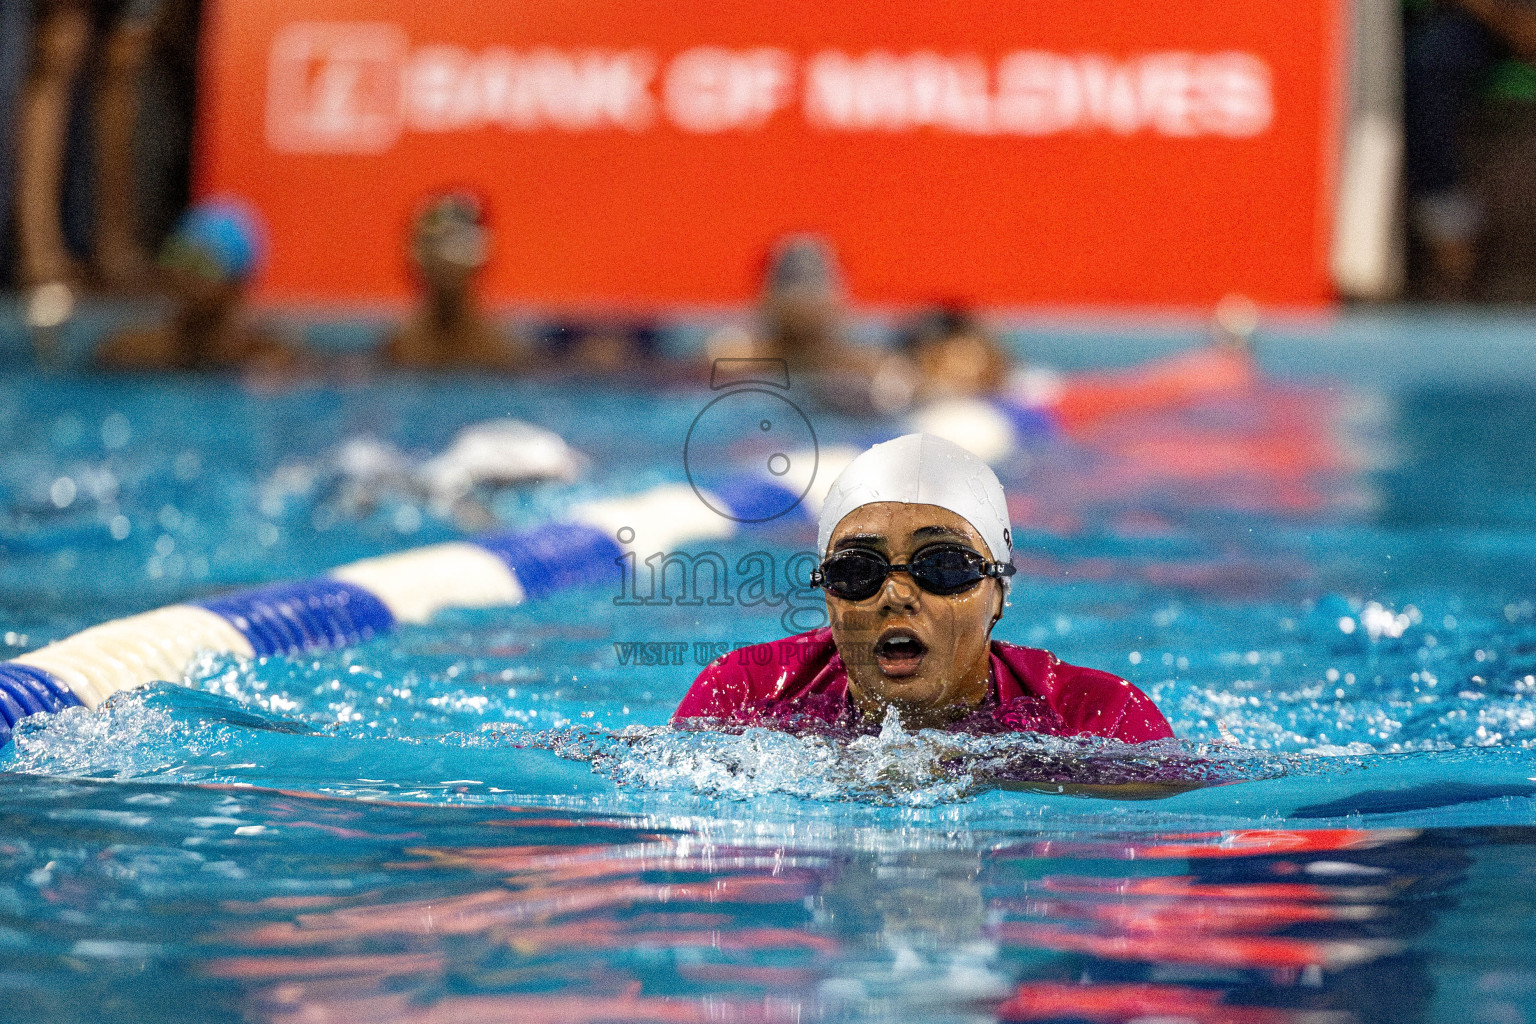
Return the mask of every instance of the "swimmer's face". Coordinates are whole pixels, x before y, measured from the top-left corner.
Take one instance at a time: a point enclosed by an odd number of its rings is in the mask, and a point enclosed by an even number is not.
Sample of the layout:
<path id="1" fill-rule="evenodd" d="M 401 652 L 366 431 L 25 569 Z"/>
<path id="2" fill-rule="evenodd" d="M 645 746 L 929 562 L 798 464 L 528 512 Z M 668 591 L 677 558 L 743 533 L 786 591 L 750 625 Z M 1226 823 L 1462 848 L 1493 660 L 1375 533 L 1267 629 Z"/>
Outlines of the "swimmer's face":
<path id="1" fill-rule="evenodd" d="M 763 313 L 765 331 L 776 355 L 787 357 L 822 354 L 819 349 L 836 342 L 841 305 L 835 293 L 815 289 L 794 288 L 770 294 L 765 301 Z"/>
<path id="2" fill-rule="evenodd" d="M 412 241 L 412 257 L 420 277 L 429 289 L 441 291 L 456 291 L 464 289 L 485 263 L 488 240 L 486 230 L 474 224 L 419 224 Z"/>
<path id="3" fill-rule="evenodd" d="M 937 595 L 921 589 L 906 573 L 889 574 L 876 594 L 862 601 L 842 600 L 829 592 L 826 598 L 835 644 L 848 671 L 851 690 L 861 713 L 878 717 L 894 705 L 906 721 L 917 726 L 936 725 L 962 715 L 986 696 L 990 666 L 989 631 L 1004 607 L 1001 582 L 989 578 L 956 595 Z M 893 563 L 904 564 L 933 546 L 965 546 L 992 560 L 990 549 L 967 521 L 953 512 L 930 505 L 884 502 L 859 507 L 839 522 L 830 539 L 828 554 L 854 547 L 873 552 Z"/>
<path id="4" fill-rule="evenodd" d="M 993 393 L 1002 386 L 1006 372 L 1005 362 L 995 345 L 986 336 L 975 331 L 966 331 L 932 341 L 920 347 L 917 358 L 923 393 L 928 398 L 976 397 Z"/>
<path id="5" fill-rule="evenodd" d="M 243 281 L 211 278 L 184 267 L 171 266 L 162 268 L 162 279 L 168 291 L 180 301 L 184 310 L 195 318 L 208 317 L 220 314 L 239 301 L 244 291 Z"/>

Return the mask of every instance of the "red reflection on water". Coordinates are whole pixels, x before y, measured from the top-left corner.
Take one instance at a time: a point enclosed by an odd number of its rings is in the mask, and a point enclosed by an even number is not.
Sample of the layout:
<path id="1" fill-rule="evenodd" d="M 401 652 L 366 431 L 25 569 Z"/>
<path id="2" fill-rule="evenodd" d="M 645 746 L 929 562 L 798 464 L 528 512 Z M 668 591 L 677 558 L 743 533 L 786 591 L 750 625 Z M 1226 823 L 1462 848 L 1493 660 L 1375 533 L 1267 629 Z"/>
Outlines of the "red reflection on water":
<path id="1" fill-rule="evenodd" d="M 1198 880 L 1191 876 L 1158 876 L 1134 878 L 1116 878 L 1055 875 L 1042 878 L 1037 884 L 1046 891 L 1081 894 L 1175 896 L 1198 899 L 1249 900 L 1347 900 L 1357 902 L 1383 898 L 1391 893 L 1388 888 L 1379 886 L 1327 886 L 1305 883 L 1253 883 L 1221 884 Z"/>
<path id="2" fill-rule="evenodd" d="M 1152 935 L 1105 934 L 1077 931 L 1065 926 L 1018 923 L 999 925 L 995 934 L 1003 941 L 1119 960 L 1137 960 L 1222 967 L 1299 969 L 1311 966 L 1335 969 L 1367 962 L 1399 948 L 1395 943 L 1377 940 L 1341 941 L 1203 934 L 1186 931 Z"/>
<path id="3" fill-rule="evenodd" d="M 388 977 L 440 972 L 447 961 L 442 953 L 407 953 L 403 954 L 290 956 L 235 956 L 216 960 L 207 968 L 207 973 L 215 977 L 255 980 L 282 978 L 312 978 L 342 976 L 359 976 Z"/>
<path id="4" fill-rule="evenodd" d="M 725 876 L 692 881 L 654 883 L 628 879 L 581 885 L 571 876 L 552 879 L 546 884 L 519 890 L 496 888 L 456 896 L 349 907 L 321 913 L 301 914 L 294 920 L 258 926 L 238 937 L 252 945 L 273 946 L 336 942 L 380 935 L 456 935 L 477 933 L 549 920 L 555 916 L 624 910 L 639 905 L 705 903 L 743 903 L 798 902 L 805 887 L 799 879 Z M 608 866 L 637 872 L 646 868 L 620 863 Z"/>
<path id="5" fill-rule="evenodd" d="M 772 1000 L 748 1001 L 719 998 L 693 999 L 642 996 L 637 985 L 609 994 L 515 994 L 449 997 L 422 1003 L 409 994 L 358 991 L 356 987 L 290 983 L 263 992 L 262 1007 L 272 1024 L 614 1024 L 621 1021 L 636 1024 L 786 1024 L 803 1019 L 798 1007 Z"/>
<path id="6" fill-rule="evenodd" d="M 209 975 L 258 983 L 258 1015 L 279 1024 L 483 1021 L 586 1022 L 774 1022 L 800 1019 L 799 993 L 811 993 L 826 974 L 821 965 L 841 948 L 837 939 L 793 923 L 808 920 L 803 901 L 821 884 L 818 871 L 776 854 L 720 848 L 693 849 L 632 831 L 630 844 L 568 846 L 516 845 L 417 848 L 405 851 L 413 864 L 434 869 L 426 884 L 443 885 L 438 879 L 479 882 L 474 890 L 420 896 L 420 888 L 389 898 L 272 899 L 226 908 L 270 919 L 219 936 L 238 951 L 207 965 Z M 659 972 L 665 996 L 643 994 L 639 982 Z M 778 904 L 790 924 L 760 917 L 766 904 Z M 679 990 L 713 990 L 708 1000 L 674 997 Z M 538 828 L 559 823 L 532 819 L 507 823 Z M 775 993 L 774 1001 L 739 993 L 752 989 Z M 628 966 L 637 950 L 644 968 Z M 489 885 L 483 874 L 502 876 Z"/>
<path id="7" fill-rule="evenodd" d="M 1266 854 L 1301 853 L 1368 849 L 1409 839 L 1418 834 L 1416 829 L 1314 829 L 1310 830 L 1242 829 L 1217 832 L 1171 834 L 1146 840 L 1110 841 L 1044 841 L 1003 853 L 1008 856 L 1130 860 L 1149 859 L 1189 859 L 1242 857 Z"/>
<path id="8" fill-rule="evenodd" d="M 1063 1017 L 1103 1023 L 1165 1018 L 1196 1023 L 1343 1022 L 1354 1019 L 1356 992 L 1348 983 L 1331 990 L 1328 980 L 1344 971 L 1392 971 L 1393 961 L 1378 962 L 1404 949 L 1390 901 L 1416 880 L 1415 858 L 1389 848 L 1415 840 L 1416 830 L 1306 829 L 1246 829 L 1215 832 L 1161 834 L 1136 839 L 1037 843 L 1000 853 L 1001 863 L 1037 857 L 1188 863 L 1188 873 L 1131 877 L 1052 874 L 1022 884 L 1023 893 L 1002 894 L 990 901 L 991 935 L 1000 943 L 1093 960 L 1064 962 L 1083 982 L 1027 981 L 998 1011 L 1002 1020 L 1023 1022 Z M 1303 1009 L 1248 1005 L 1273 1002 L 1276 990 L 1293 990 L 1298 996 L 1277 1000 Z M 1160 984 L 1154 979 L 1177 974 L 1178 984 Z M 1290 880 L 1310 874 L 1330 882 Z"/>
<path id="9" fill-rule="evenodd" d="M 997 1009 L 1001 1021 L 1024 1022 L 1064 1017 L 1095 1022 L 1116 1022 L 1140 1018 L 1175 1021 L 1185 1024 L 1299 1024 L 1303 1021 L 1316 1024 L 1339 1020 L 1342 1015 L 1305 1012 L 1266 1007 L 1225 1005 L 1222 992 L 1174 985 L 1130 984 L 1086 986 L 1048 983 L 1022 984 L 1015 995 Z"/>
<path id="10" fill-rule="evenodd" d="M 1186 401 L 1152 402 L 1075 424 L 1066 431 L 1076 443 L 1099 457 L 1088 474 L 1079 474 L 1073 496 L 1082 501 L 1124 505 L 1126 497 L 1175 489 L 1187 506 L 1306 514 L 1330 507 L 1338 481 L 1360 468 L 1363 460 L 1344 439 L 1342 402 L 1330 392 L 1262 381 L 1251 376 L 1227 386 L 1189 395 Z M 1219 361 L 1229 356 L 1212 352 L 1208 355 Z"/>
<path id="11" fill-rule="evenodd" d="M 1203 899 L 1167 899 L 1104 903 L 1067 900 L 1032 900 L 1024 903 L 1024 910 L 1033 917 L 1088 921 L 1135 933 L 1165 934 L 1172 931 L 1225 933 L 1260 932 L 1300 922 L 1359 921 L 1371 916 L 1368 908 L 1279 900 L 1231 900 L 1207 898 Z"/>

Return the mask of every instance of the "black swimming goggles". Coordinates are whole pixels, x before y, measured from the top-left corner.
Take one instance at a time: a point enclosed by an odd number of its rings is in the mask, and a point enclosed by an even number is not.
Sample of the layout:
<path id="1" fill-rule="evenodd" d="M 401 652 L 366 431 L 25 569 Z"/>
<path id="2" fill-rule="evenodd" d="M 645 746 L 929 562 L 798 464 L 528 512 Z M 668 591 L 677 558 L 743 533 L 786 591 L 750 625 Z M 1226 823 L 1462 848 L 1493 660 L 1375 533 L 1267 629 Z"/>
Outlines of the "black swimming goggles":
<path id="1" fill-rule="evenodd" d="M 1009 562 L 989 562 L 977 551 L 961 546 L 940 545 L 925 548 L 907 564 L 893 564 L 883 556 L 868 549 L 852 548 L 837 552 L 827 558 L 811 574 L 809 583 L 843 600 L 862 601 L 876 595 L 890 574 L 899 571 L 907 573 L 918 586 L 929 593 L 948 596 L 969 590 L 985 578 L 1001 578 L 1014 575 L 1015 567 Z"/>

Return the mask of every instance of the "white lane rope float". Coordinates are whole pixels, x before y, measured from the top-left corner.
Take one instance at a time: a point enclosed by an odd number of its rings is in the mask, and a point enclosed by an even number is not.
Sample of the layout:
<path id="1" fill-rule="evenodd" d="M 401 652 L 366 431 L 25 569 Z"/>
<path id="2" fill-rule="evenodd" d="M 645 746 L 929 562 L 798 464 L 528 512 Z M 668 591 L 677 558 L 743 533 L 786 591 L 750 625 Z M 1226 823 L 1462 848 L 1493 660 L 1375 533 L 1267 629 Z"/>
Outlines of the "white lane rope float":
<path id="1" fill-rule="evenodd" d="M 0 749 L 8 743 L 14 726 L 25 717 L 82 705 L 93 710 L 115 693 L 160 681 L 180 680 L 199 653 L 210 652 L 249 658 L 295 654 L 356 644 L 405 624 L 425 623 L 442 609 L 511 606 L 601 579 L 630 552 L 671 550 L 680 543 L 730 538 L 745 525 L 778 517 L 783 510 L 813 522 L 829 485 L 857 451 L 826 447 L 789 458 L 788 474 L 739 473 L 702 492 L 682 483 L 662 485 L 640 494 L 588 502 L 574 508 L 566 520 L 467 541 L 443 543 L 350 563 L 310 580 L 280 583 L 197 602 L 178 604 L 100 624 L 0 664 Z M 994 466 L 1034 439 L 1055 432 L 1047 402 L 1032 397 L 1010 401 L 954 400 L 937 403 L 911 415 L 907 427 L 953 440 Z M 493 432 L 484 438 L 459 439 L 481 461 L 497 462 L 506 446 L 525 447 L 530 437 Z M 485 474 L 472 457 L 470 470 Z"/>
<path id="2" fill-rule="evenodd" d="M 825 448 L 789 462 L 807 467 L 804 477 L 743 474 L 728 477 L 703 494 L 686 484 L 666 484 L 639 494 L 578 504 L 565 520 L 467 541 L 443 543 L 350 563 L 314 579 L 276 584 L 196 602 L 179 604 L 106 622 L 0 664 L 0 748 L 6 745 L 16 724 L 25 717 L 82 705 L 93 710 L 117 692 L 156 682 L 180 680 L 199 653 L 214 652 L 249 658 L 295 654 L 356 644 L 405 624 L 425 623 L 443 609 L 512 606 L 618 574 L 627 552 L 672 550 L 680 543 L 728 538 L 740 532 L 743 523 L 762 522 L 789 508 L 788 516 L 813 519 L 828 486 L 855 452 Z"/>

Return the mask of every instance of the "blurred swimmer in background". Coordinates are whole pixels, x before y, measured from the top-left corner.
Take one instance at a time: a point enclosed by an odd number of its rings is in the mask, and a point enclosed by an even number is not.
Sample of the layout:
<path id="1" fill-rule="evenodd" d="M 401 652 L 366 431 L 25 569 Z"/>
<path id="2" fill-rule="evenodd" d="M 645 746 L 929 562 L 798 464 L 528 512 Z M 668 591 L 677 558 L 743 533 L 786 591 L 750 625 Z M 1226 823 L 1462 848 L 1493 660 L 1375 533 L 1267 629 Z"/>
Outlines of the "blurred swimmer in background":
<path id="1" fill-rule="evenodd" d="M 783 239 L 770 258 L 760 310 L 759 343 L 765 356 L 781 358 L 813 372 L 837 368 L 844 360 L 846 344 L 846 309 L 841 277 L 831 245 L 819 236 L 803 235 Z"/>
<path id="2" fill-rule="evenodd" d="M 1251 354 L 1252 338 L 1259 317 L 1256 305 L 1242 296 L 1229 296 L 1216 306 L 1209 345 L 1118 370 L 1067 375 L 1012 357 L 987 324 L 959 305 L 940 305 L 919 314 L 897 333 L 894 350 L 881 364 L 872 384 L 875 407 L 887 412 L 958 399 L 995 399 L 1011 406 L 1046 410 L 1066 432 L 1124 414 L 1183 407 L 1250 388 L 1257 380 Z"/>
<path id="3" fill-rule="evenodd" d="M 432 198 L 420 211 L 411 227 L 410 262 L 422 292 L 419 304 L 385 346 L 384 358 L 392 366 L 415 369 L 477 369 L 513 373 L 528 366 L 526 347 L 485 319 L 474 292 L 475 280 L 489 258 L 490 237 L 479 201 L 467 194 L 454 193 Z"/>
<path id="4" fill-rule="evenodd" d="M 302 361 L 299 351 L 249 323 L 245 295 L 263 256 L 263 233 L 256 213 L 242 203 L 228 199 L 200 203 L 187 212 L 162 248 L 159 263 L 165 287 L 174 306 L 166 323 L 150 328 L 129 329 L 110 338 L 96 353 L 97 364 L 105 368 L 120 370 L 193 370 L 242 369 L 259 375 L 284 373 L 297 369 Z"/>
<path id="5" fill-rule="evenodd" d="M 715 661 L 700 674 L 674 714 L 674 720 L 788 727 L 806 725 L 875 732 L 893 710 L 906 728 L 942 728 L 968 732 L 1028 731 L 1060 735 L 1097 735 L 1134 743 L 1172 737 L 1172 730 L 1153 702 L 1134 686 L 1112 674 L 1065 664 L 1049 652 L 991 640 L 992 629 L 1003 615 L 1014 565 L 1005 492 L 989 466 L 960 446 L 930 435 L 910 434 L 873 447 L 853 460 L 832 485 L 820 512 L 818 545 L 823 557 L 810 582 L 824 590 L 831 626 L 736 651 Z"/>
<path id="6" fill-rule="evenodd" d="M 945 304 L 921 312 L 896 333 L 894 349 L 881 361 L 870 383 L 871 403 L 878 412 L 893 413 L 939 400 L 991 398 L 1004 392 L 1014 371 L 1013 361 L 989 328 L 960 305 Z"/>
<path id="7" fill-rule="evenodd" d="M 661 383 L 679 368 L 668 366 L 659 349 L 661 335 L 655 326 L 644 321 L 630 322 L 613 318 L 600 318 L 552 324 L 544 333 L 540 350 L 553 362 L 562 363 L 569 372 L 581 375 L 619 376 Z"/>
<path id="8" fill-rule="evenodd" d="M 992 395 L 999 392 L 1008 381 L 1013 368 L 1009 357 L 990 330 L 976 317 L 959 306 L 943 306 L 923 313 L 900 339 L 900 348 L 916 367 L 919 400 Z"/>
<path id="9" fill-rule="evenodd" d="M 755 333 L 731 327 L 716 334 L 707 344 L 709 358 L 775 358 L 785 360 L 793 372 L 821 375 L 854 372 L 871 369 L 874 359 L 849 345 L 846 298 L 834 251 L 826 239 L 814 234 L 785 236 L 770 253 L 759 304 Z"/>

